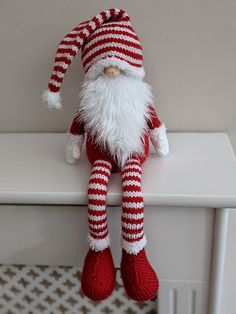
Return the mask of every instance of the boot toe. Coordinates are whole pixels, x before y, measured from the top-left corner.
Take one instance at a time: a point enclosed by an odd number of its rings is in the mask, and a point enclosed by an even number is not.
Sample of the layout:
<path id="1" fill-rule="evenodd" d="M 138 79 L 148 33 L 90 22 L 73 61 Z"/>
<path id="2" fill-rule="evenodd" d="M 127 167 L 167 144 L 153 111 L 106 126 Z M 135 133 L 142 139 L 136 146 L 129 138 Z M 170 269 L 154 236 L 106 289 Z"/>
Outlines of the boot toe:
<path id="1" fill-rule="evenodd" d="M 85 259 L 81 280 L 81 284 L 84 295 L 90 299 L 96 301 L 100 301 L 105 299 L 111 295 L 114 289 L 115 285 L 115 277 L 116 273 L 111 253 L 110 248 L 108 248 L 103 251 L 97 252 L 89 250 L 89 251 Z"/>
<path id="2" fill-rule="evenodd" d="M 133 300 L 141 302 L 150 300 L 154 299 L 157 295 L 159 284 L 157 276 L 155 272 L 148 261 L 144 249 L 136 255 L 127 254 L 124 250 L 122 256 L 121 269 L 121 273 L 123 281 L 124 287 L 128 296 Z"/>

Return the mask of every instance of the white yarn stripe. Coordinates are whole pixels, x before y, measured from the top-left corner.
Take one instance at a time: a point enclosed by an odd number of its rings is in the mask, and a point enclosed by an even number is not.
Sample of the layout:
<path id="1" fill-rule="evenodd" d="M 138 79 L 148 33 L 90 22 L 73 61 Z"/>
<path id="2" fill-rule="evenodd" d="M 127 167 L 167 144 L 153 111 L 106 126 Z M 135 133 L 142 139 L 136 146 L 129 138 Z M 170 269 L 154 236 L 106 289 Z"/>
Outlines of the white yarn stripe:
<path id="1" fill-rule="evenodd" d="M 97 232 L 90 230 L 90 233 L 95 236 L 102 236 L 106 234 L 107 232 L 107 228 L 106 230 L 99 232 Z"/>
<path id="2" fill-rule="evenodd" d="M 106 195 L 92 194 L 88 194 L 88 199 L 91 200 L 106 200 Z"/>
<path id="3" fill-rule="evenodd" d="M 127 164 L 135 162 L 137 165 L 137 162 L 140 166 L 140 162 L 136 159 L 130 159 L 126 161 L 126 165 Z"/>
<path id="4" fill-rule="evenodd" d="M 90 34 L 90 32 L 85 28 L 81 31 L 88 37 Z"/>
<path id="5" fill-rule="evenodd" d="M 117 21 L 113 20 L 115 21 L 110 21 L 109 23 L 101 25 L 103 26 L 101 27 L 108 25 L 112 27 L 121 26 L 119 25 L 124 26 L 131 26 L 131 25 L 130 21 Z"/>
<path id="6" fill-rule="evenodd" d="M 142 192 L 130 191 L 126 191 L 124 192 L 123 193 L 123 197 L 142 197 L 143 196 Z"/>
<path id="7" fill-rule="evenodd" d="M 66 70 L 68 68 L 68 64 L 63 61 L 59 61 L 55 62 L 54 68 L 56 66 L 59 66 Z"/>
<path id="8" fill-rule="evenodd" d="M 99 171 L 103 171 L 109 174 L 111 173 L 110 169 L 102 167 L 103 166 L 95 166 L 92 168 L 92 172 Z"/>
<path id="9" fill-rule="evenodd" d="M 100 179 L 106 182 L 108 182 L 108 176 L 102 174 L 96 173 L 95 173 L 91 175 L 90 178 L 91 179 Z"/>
<path id="10" fill-rule="evenodd" d="M 129 164 L 127 165 L 125 165 L 122 170 L 133 169 L 137 169 L 141 171 L 141 166 L 140 165 L 132 164 L 131 165 Z"/>
<path id="11" fill-rule="evenodd" d="M 106 214 L 99 216 L 89 214 L 88 217 L 89 220 L 94 221 L 101 221 L 105 219 L 106 219 Z"/>
<path id="12" fill-rule="evenodd" d="M 139 181 L 131 180 L 127 180 L 123 182 L 122 185 L 125 186 L 136 186 L 141 187 L 141 183 Z"/>
<path id="13" fill-rule="evenodd" d="M 144 213 L 137 214 L 123 213 L 122 212 L 122 217 L 128 219 L 132 219 L 136 220 L 143 219 L 144 217 Z"/>
<path id="14" fill-rule="evenodd" d="M 60 87 L 61 85 L 62 84 L 52 79 L 50 79 L 49 84 L 51 84 L 57 87 Z"/>
<path id="15" fill-rule="evenodd" d="M 91 210 L 99 211 L 106 210 L 106 204 L 102 205 L 98 205 L 88 204 L 88 208 Z"/>
<path id="16" fill-rule="evenodd" d="M 107 226 L 107 222 L 100 224 L 99 225 L 91 223 L 89 223 L 89 227 L 96 230 L 96 229 L 100 229 L 106 227 Z"/>
<path id="17" fill-rule="evenodd" d="M 107 161 L 103 160 L 96 160 L 94 163 L 94 165 L 101 163 L 106 165 L 110 167 L 111 169 L 111 163 Z"/>
<path id="18" fill-rule="evenodd" d="M 97 183 L 90 183 L 88 186 L 88 188 L 93 189 L 101 190 L 103 191 L 107 191 L 107 186 L 105 184 Z"/>
<path id="19" fill-rule="evenodd" d="M 55 69 L 52 74 L 53 75 L 55 75 L 59 77 L 60 78 L 64 77 L 65 74 L 59 71 L 55 71 Z"/>
<path id="20" fill-rule="evenodd" d="M 81 46 L 84 42 L 84 40 L 82 38 L 78 37 L 75 38 L 75 39 L 77 43 L 79 43 Z"/>
<path id="21" fill-rule="evenodd" d="M 131 234 L 123 232 L 122 233 L 123 237 L 130 239 L 135 239 L 139 238 L 144 235 L 144 231 L 143 230 L 139 233 L 135 234 Z"/>
<path id="22" fill-rule="evenodd" d="M 102 16 L 99 14 L 95 17 L 98 19 L 98 20 L 100 24 L 104 22 L 102 21 L 104 21 Z"/>
<path id="23" fill-rule="evenodd" d="M 137 172 L 131 171 L 132 172 L 128 172 L 122 173 L 122 178 L 128 177 L 131 176 L 137 177 L 141 179 L 142 175 L 141 174 Z"/>
<path id="24" fill-rule="evenodd" d="M 68 42 L 72 42 L 76 40 L 76 38 L 74 37 L 65 37 L 63 40 L 63 41 Z"/>
<path id="25" fill-rule="evenodd" d="M 66 36 L 71 35 L 79 34 L 79 33 L 83 28 L 82 26 L 81 29 L 71 31 L 71 32 Z"/>
<path id="26" fill-rule="evenodd" d="M 101 58 L 110 57 L 118 57 L 122 59 L 127 61 L 132 62 L 133 66 L 141 67 L 142 65 L 142 60 L 140 60 L 133 58 L 132 57 L 120 52 L 116 51 L 109 51 L 102 53 L 97 56 L 93 58 L 92 59 L 90 62 L 85 65 L 85 71 L 87 71 L 88 67 L 89 69 L 91 65 L 96 63 L 97 61 L 103 59 Z M 84 64 L 84 61 L 83 62 Z"/>
<path id="27" fill-rule="evenodd" d="M 144 203 L 142 202 L 123 202 L 122 205 L 123 208 L 136 209 L 142 209 L 144 207 Z"/>
<path id="28" fill-rule="evenodd" d="M 76 52 L 77 53 L 79 49 L 78 46 L 72 45 L 70 43 L 68 44 L 63 44 L 59 45 L 59 49 L 70 49 Z"/>
<path id="29" fill-rule="evenodd" d="M 101 32 L 108 31 L 108 33 L 111 31 L 119 31 L 128 33 L 132 35 L 137 36 L 134 31 L 131 30 L 127 28 L 123 27 L 116 26 L 110 27 L 105 27 L 101 26 L 100 28 L 95 31 L 96 32 L 96 36 Z"/>
<path id="30" fill-rule="evenodd" d="M 103 35 L 99 35 L 87 43 L 86 44 L 86 49 L 88 48 L 97 42 L 101 40 L 114 39 L 119 39 L 131 42 L 132 43 L 140 45 L 140 42 L 137 40 L 133 38 L 126 35 L 120 34 L 107 34 Z"/>
<path id="31" fill-rule="evenodd" d="M 97 27 L 95 22 L 94 21 L 90 21 L 88 25 L 91 26 L 92 30 L 95 30 L 96 28 Z"/>
<path id="32" fill-rule="evenodd" d="M 123 227 L 127 229 L 134 230 L 142 229 L 143 227 L 143 223 L 139 224 L 132 224 L 123 222 L 121 223 L 122 227 Z"/>
<path id="33" fill-rule="evenodd" d="M 88 209 L 95 211 L 102 211 L 106 210 L 106 205 L 100 205 L 88 204 Z"/>
<path id="34" fill-rule="evenodd" d="M 125 45 L 127 44 L 122 44 L 118 42 L 109 42 L 104 44 L 96 46 L 92 49 L 89 50 L 83 57 L 83 62 L 86 62 L 89 57 L 95 53 L 98 52 L 103 49 L 109 47 L 116 47 L 121 49 L 125 49 L 127 51 L 133 52 L 137 54 L 142 55 L 142 50 L 137 48 L 135 48 L 131 46 Z"/>
<path id="35" fill-rule="evenodd" d="M 66 58 L 71 61 L 73 60 L 74 56 L 73 57 L 70 53 L 66 52 L 64 53 L 57 53 L 57 57 L 59 58 L 62 57 Z"/>
<path id="36" fill-rule="evenodd" d="M 119 14 L 121 10 L 117 8 L 115 8 L 115 14 Z M 128 15 L 126 14 L 126 13 L 122 15 L 124 16 Z"/>
<path id="37" fill-rule="evenodd" d="M 103 13 L 105 13 L 107 19 L 109 19 L 111 16 L 110 10 L 107 10 Z"/>
<path id="38" fill-rule="evenodd" d="M 83 39 L 77 36 L 78 37 L 63 37 L 65 38 L 61 41 L 68 42 L 68 45 L 75 41 L 81 45 L 83 44 Z"/>

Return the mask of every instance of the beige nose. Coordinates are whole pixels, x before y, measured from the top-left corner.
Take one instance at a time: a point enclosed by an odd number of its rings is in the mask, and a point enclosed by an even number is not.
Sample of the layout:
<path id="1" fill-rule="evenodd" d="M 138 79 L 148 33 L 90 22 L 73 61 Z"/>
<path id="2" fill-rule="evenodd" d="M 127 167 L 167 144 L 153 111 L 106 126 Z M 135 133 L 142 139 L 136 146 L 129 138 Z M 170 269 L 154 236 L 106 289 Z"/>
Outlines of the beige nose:
<path id="1" fill-rule="evenodd" d="M 119 76 L 121 72 L 119 68 L 117 67 L 107 67 L 109 68 L 105 68 L 104 71 L 105 74 L 110 77 L 115 77 Z"/>

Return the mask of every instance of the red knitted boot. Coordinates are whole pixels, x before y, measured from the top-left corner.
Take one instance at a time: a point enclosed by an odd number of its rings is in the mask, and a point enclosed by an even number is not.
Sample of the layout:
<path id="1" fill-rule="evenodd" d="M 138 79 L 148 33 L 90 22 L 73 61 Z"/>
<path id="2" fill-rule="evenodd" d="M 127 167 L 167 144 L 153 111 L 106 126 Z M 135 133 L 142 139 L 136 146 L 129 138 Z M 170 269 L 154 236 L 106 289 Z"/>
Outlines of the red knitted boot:
<path id="1" fill-rule="evenodd" d="M 121 274 L 123 281 L 124 287 L 128 296 L 134 300 L 141 302 L 150 300 L 154 299 L 157 295 L 159 284 L 158 279 L 155 272 L 151 266 L 147 259 L 146 254 L 144 248 L 136 255 L 127 253 L 124 249 L 122 252 L 121 269 Z"/>
<path id="2" fill-rule="evenodd" d="M 114 289 L 115 283 L 115 279 L 116 273 L 110 249 L 109 247 L 104 250 L 98 252 L 89 250 L 85 259 L 84 264 L 81 281 L 82 289 L 85 295 L 89 298 L 95 301 L 100 301 L 105 299 L 110 296 Z"/>

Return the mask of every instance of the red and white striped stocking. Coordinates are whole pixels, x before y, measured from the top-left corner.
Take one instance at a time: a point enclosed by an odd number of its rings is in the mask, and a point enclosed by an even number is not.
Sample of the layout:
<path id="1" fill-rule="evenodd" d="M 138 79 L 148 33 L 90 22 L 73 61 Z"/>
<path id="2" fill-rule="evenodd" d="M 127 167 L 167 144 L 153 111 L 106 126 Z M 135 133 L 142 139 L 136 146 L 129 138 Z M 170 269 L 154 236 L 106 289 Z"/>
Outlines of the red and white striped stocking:
<path id="1" fill-rule="evenodd" d="M 112 166 L 110 162 L 103 160 L 96 160 L 93 165 L 92 170 L 90 177 L 88 189 L 88 211 L 89 233 L 89 237 L 88 235 L 90 249 L 96 251 L 102 251 L 109 246 L 110 243 L 108 231 L 107 221 L 106 204 L 107 188 Z"/>
<path id="2" fill-rule="evenodd" d="M 131 159 L 127 161 L 122 169 L 121 176 L 122 174 L 122 190 L 123 194 L 122 205 L 122 248 L 127 252 L 131 254 L 136 254 L 144 248 L 146 244 L 146 239 L 143 228 L 144 218 L 144 206 L 143 197 L 141 189 L 141 183 L 142 169 L 139 160 L 135 159 Z"/>

